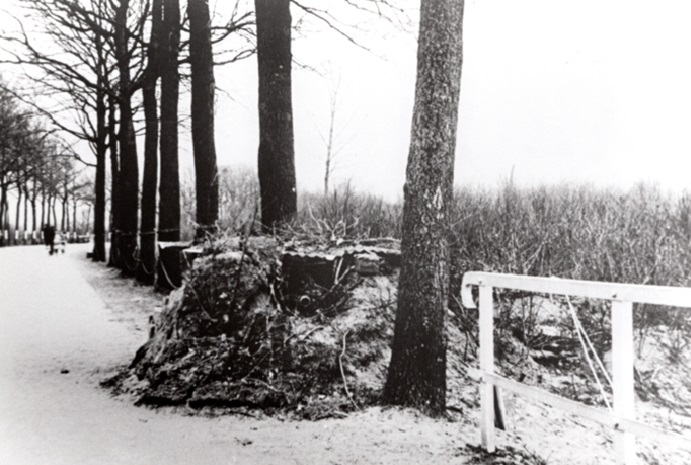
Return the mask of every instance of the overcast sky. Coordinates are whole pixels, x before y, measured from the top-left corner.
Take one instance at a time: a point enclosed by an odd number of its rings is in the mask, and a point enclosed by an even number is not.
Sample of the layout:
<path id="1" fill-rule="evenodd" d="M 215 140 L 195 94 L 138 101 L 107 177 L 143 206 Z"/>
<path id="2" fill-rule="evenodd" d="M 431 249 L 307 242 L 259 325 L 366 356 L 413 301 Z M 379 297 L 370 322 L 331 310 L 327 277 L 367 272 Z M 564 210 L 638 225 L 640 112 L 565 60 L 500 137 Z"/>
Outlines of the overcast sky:
<path id="1" fill-rule="evenodd" d="M 691 27 L 691 2 L 683 0 L 659 0 L 652 2 L 625 0 L 468 0 L 465 8 L 464 31 L 464 56 L 455 176 L 457 184 L 493 185 L 508 178 L 513 168 L 515 182 L 524 185 L 570 181 L 627 187 L 644 179 L 678 191 L 691 185 Z M 359 49 L 331 32 L 313 29 L 294 41 L 294 55 L 299 61 L 320 69 L 331 69 L 331 76 L 340 80 L 336 130 L 342 142 L 335 182 L 349 179 L 360 188 L 395 199 L 401 196 L 408 148 L 414 94 L 416 35 L 370 21 L 357 39 L 372 49 L 373 54 Z M 216 71 L 217 84 L 228 93 L 217 96 L 217 148 L 219 164 L 255 166 L 258 140 L 256 60 L 252 58 Z M 322 187 L 325 148 L 318 133 L 328 131 L 329 92 L 334 80 L 303 69 L 295 69 L 293 75 L 297 177 L 300 189 L 318 190 Z M 191 166 L 189 147 L 181 155 L 183 165 Z M 318 2 L 336 6 L 339 0 Z M 348 19 L 362 23 L 362 16 Z"/>
<path id="2" fill-rule="evenodd" d="M 495 184 L 508 178 L 513 168 L 515 182 L 524 185 L 570 181 L 627 187 L 641 180 L 678 190 L 691 186 L 691 27 L 691 2 L 680 0 L 639 1 L 635 0 L 469 0 L 466 5 L 464 24 L 464 54 L 455 178 L 457 184 Z M 340 180 L 351 178 L 356 185 L 394 199 L 401 195 L 408 147 L 414 88 L 416 46 L 414 36 L 382 27 L 382 34 L 368 34 L 362 38 L 384 60 L 356 48 L 326 32 L 298 40 L 294 47 L 297 58 L 316 66 L 327 63 L 340 74 L 342 102 L 338 109 L 337 124 L 351 122 L 341 130 L 345 142 L 340 157 L 343 166 L 335 173 Z M 323 170 L 323 147 L 317 131 L 328 129 L 328 80 L 298 69 L 294 74 L 294 100 L 298 181 L 303 188 L 319 189 Z M 219 73 L 219 85 L 226 87 L 237 100 L 220 104 L 220 120 L 229 122 L 228 130 L 219 132 L 219 160 L 252 164 L 256 155 L 256 65 L 253 60 Z"/>

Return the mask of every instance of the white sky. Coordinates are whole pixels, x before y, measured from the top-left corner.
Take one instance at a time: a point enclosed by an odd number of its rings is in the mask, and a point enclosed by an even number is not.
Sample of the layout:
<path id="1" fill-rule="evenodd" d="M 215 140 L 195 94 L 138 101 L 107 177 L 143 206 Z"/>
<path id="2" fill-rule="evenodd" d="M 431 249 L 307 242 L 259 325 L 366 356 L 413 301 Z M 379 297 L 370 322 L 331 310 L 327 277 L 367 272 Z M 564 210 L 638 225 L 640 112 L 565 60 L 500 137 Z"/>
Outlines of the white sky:
<path id="1" fill-rule="evenodd" d="M 464 24 L 464 54 L 455 178 L 457 184 L 492 185 L 507 179 L 514 168 L 514 180 L 522 185 L 568 181 L 627 187 L 644 179 L 678 191 L 691 185 L 691 49 L 691 3 L 686 0 L 658 0 L 650 3 L 637 0 L 467 0 Z M 416 43 L 413 34 L 395 31 L 381 24 L 360 38 L 375 54 L 360 50 L 331 32 L 312 31 L 294 42 L 294 56 L 302 62 L 318 68 L 330 67 L 341 80 L 337 127 L 343 143 L 335 182 L 351 179 L 357 187 L 394 199 L 401 197 L 407 156 L 414 92 Z M 217 84 L 231 96 L 218 95 L 216 142 L 219 164 L 255 166 L 258 141 L 256 60 L 252 58 L 216 71 Z M 298 185 L 301 189 L 320 190 L 323 182 L 324 146 L 318 134 L 328 129 L 329 79 L 297 68 L 292 75 Z M 186 147 L 181 155 L 182 166 L 192 166 L 190 150 Z M 319 2 L 336 6 L 338 0 Z"/>
<path id="2" fill-rule="evenodd" d="M 523 185 L 568 181 L 627 187 L 641 180 L 678 190 L 691 186 L 691 27 L 691 2 L 676 0 L 641 1 L 633 0 L 469 0 L 466 5 L 464 25 L 464 54 L 455 178 L 457 184 L 495 184 L 507 179 L 514 167 L 514 180 Z M 355 118 L 343 132 L 350 141 L 341 151 L 342 166 L 335 175 L 342 180 L 350 177 L 357 186 L 395 199 L 400 196 L 404 179 L 413 103 L 416 49 L 413 35 L 388 31 L 385 41 L 373 34 L 363 38 L 386 61 L 355 48 L 329 33 L 299 40 L 294 47 L 297 58 L 316 66 L 325 62 L 340 70 L 343 101 L 339 116 Z M 328 81 L 301 70 L 294 71 L 294 101 L 298 184 L 303 188 L 320 189 L 323 169 L 323 148 L 316 129 L 327 130 Z M 238 101 L 220 104 L 220 121 L 230 121 L 229 131 L 218 131 L 219 160 L 252 164 L 256 155 L 256 66 L 253 60 L 218 74 L 219 85 L 227 87 Z"/>

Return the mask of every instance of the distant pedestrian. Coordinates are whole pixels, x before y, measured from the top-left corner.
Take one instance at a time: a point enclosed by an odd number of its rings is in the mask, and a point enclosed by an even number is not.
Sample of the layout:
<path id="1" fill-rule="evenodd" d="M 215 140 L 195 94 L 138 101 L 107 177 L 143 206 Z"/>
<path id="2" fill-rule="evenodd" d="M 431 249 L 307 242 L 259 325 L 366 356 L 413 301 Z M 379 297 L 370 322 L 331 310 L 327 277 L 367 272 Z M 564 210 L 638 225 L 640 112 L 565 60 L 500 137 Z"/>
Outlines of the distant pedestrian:
<path id="1" fill-rule="evenodd" d="M 64 255 L 66 248 L 66 239 L 67 235 L 65 232 L 61 232 L 57 231 L 54 237 L 54 253 L 62 252 Z"/>
<path id="2" fill-rule="evenodd" d="M 54 252 L 54 250 L 55 228 L 49 224 L 49 225 L 45 226 L 43 232 L 45 245 L 49 246 L 50 250 L 49 252 L 51 256 Z"/>

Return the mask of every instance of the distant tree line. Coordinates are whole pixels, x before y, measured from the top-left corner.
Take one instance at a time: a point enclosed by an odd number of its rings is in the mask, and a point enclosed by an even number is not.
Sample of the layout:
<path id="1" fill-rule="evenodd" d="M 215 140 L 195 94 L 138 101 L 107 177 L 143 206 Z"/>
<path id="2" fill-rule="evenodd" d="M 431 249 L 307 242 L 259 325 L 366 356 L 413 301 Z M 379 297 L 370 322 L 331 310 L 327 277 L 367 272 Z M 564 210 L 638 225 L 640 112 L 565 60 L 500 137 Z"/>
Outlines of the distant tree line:
<path id="1" fill-rule="evenodd" d="M 90 215 L 93 196 L 91 180 L 74 158 L 70 147 L 42 124 L 41 120 L 10 92 L 6 83 L 0 86 L 0 245 L 7 245 L 15 242 L 15 236 L 23 242 L 27 236 L 40 241 L 42 229 L 47 225 L 52 225 L 58 230 L 83 234 L 88 220 L 80 217 L 85 206 Z"/>

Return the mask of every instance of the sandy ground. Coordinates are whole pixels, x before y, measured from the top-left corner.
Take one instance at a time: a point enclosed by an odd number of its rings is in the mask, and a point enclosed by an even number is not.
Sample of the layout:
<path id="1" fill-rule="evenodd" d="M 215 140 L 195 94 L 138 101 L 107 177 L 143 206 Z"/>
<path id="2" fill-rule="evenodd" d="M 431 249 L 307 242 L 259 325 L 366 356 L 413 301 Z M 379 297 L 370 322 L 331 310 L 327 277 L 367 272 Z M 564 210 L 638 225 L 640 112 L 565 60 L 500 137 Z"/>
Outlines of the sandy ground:
<path id="1" fill-rule="evenodd" d="M 88 245 L 70 245 L 66 255 L 49 256 L 42 246 L 0 248 L 0 465 L 107 464 L 365 464 L 466 463 L 469 457 L 464 445 L 479 443 L 478 408 L 468 408 L 459 422 L 429 419 L 409 410 L 373 408 L 343 418 L 312 422 L 238 416 L 211 416 L 174 409 L 151 409 L 134 406 L 131 397 L 113 397 L 97 384 L 131 361 L 136 349 L 147 339 L 147 318 L 164 298 L 128 280 L 119 279 L 116 271 L 84 259 Z M 612 464 L 611 435 L 602 428 L 541 405 L 507 397 L 507 409 L 513 425 L 509 433 L 499 433 L 499 443 L 539 454 L 550 464 Z M 660 463 L 691 463 L 690 455 L 668 457 Z"/>

